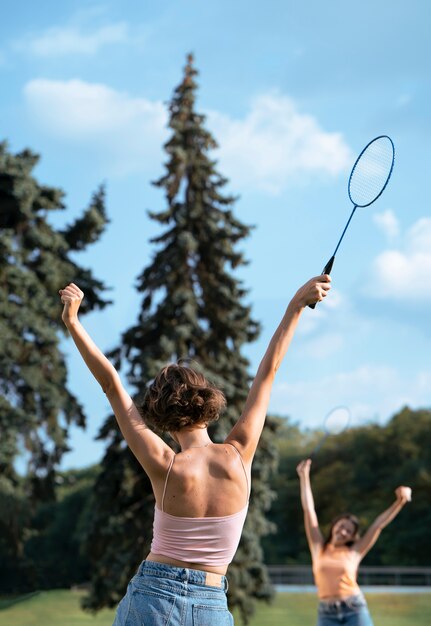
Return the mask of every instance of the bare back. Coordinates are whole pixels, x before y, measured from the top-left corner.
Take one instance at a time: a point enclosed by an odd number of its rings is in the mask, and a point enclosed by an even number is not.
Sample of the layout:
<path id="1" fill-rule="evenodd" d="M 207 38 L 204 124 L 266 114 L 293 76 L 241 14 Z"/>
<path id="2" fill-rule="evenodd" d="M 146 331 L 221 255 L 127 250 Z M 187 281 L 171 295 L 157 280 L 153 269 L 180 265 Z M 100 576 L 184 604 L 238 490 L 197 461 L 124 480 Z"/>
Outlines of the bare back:
<path id="1" fill-rule="evenodd" d="M 191 448 L 179 453 L 172 459 L 172 463 L 163 480 L 154 481 L 153 485 L 157 507 L 169 514 L 180 517 L 220 517 L 234 514 L 245 507 L 249 498 L 250 467 L 243 466 L 241 457 L 236 449 L 230 444 L 213 444 L 202 448 Z"/>

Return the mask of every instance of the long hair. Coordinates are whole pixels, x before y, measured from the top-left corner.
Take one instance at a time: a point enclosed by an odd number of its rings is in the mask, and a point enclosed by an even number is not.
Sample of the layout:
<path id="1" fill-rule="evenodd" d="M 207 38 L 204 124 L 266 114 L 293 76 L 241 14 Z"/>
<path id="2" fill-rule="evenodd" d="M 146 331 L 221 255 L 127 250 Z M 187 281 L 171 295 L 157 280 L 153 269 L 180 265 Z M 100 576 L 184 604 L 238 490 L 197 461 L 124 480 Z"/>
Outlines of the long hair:
<path id="1" fill-rule="evenodd" d="M 353 546 L 359 537 L 359 522 L 358 518 L 354 515 L 350 513 L 344 513 L 337 516 L 332 520 L 328 533 L 324 541 L 323 550 L 325 550 L 328 545 L 331 541 L 334 527 L 337 522 L 343 519 L 349 520 L 354 526 L 354 534 L 351 540 L 347 541 L 345 545 L 349 547 Z"/>

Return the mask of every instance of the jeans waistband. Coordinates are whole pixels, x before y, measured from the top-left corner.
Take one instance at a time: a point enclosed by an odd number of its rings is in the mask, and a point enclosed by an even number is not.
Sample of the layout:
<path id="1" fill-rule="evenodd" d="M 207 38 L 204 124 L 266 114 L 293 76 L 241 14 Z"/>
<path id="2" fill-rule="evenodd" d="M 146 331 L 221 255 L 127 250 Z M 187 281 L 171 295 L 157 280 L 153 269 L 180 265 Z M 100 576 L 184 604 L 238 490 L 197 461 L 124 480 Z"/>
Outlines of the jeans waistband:
<path id="1" fill-rule="evenodd" d="M 338 600 L 324 601 L 326 600 L 320 600 L 318 607 L 326 611 L 337 611 L 347 609 L 355 608 L 361 605 L 366 606 L 366 600 L 362 593 L 361 594 L 357 594 Z"/>
<path id="2" fill-rule="evenodd" d="M 156 576 L 166 578 L 180 582 L 184 582 L 213 587 L 217 587 L 227 592 L 228 588 L 228 581 L 226 576 L 219 574 L 202 570 L 198 570 L 174 566 L 167 564 L 151 561 L 144 560 L 138 568 L 137 575 L 145 575 Z"/>

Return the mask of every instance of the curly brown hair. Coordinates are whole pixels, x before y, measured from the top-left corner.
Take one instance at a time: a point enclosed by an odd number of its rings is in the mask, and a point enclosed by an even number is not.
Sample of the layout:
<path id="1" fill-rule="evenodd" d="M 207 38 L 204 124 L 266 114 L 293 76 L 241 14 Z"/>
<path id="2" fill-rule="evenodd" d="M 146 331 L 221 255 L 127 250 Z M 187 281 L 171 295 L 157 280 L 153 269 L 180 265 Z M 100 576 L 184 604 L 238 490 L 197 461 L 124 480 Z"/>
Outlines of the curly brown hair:
<path id="1" fill-rule="evenodd" d="M 183 428 L 198 425 L 206 425 L 218 419 L 220 414 L 225 408 L 226 402 L 224 394 L 209 382 L 202 374 L 187 366 L 176 364 L 169 364 L 161 370 L 146 391 L 138 407 L 144 420 L 162 432 L 177 432 Z"/>

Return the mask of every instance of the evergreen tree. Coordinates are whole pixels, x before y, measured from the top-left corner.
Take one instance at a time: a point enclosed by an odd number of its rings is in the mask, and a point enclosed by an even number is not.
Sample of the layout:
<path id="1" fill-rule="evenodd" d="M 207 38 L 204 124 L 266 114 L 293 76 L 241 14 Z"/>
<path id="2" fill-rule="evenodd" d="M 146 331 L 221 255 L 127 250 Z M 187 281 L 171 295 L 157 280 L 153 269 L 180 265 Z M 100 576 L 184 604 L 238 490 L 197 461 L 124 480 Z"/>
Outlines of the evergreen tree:
<path id="1" fill-rule="evenodd" d="M 189 55 L 182 82 L 175 90 L 169 106 L 171 137 L 164 146 L 168 156 L 165 175 L 153 184 L 165 191 L 167 210 L 149 215 L 166 230 L 152 241 L 158 248 L 151 263 L 138 278 L 137 290 L 142 294 L 142 306 L 137 323 L 123 334 L 121 347 L 112 353 L 118 368 L 126 359 L 129 365 L 128 380 L 138 394 L 145 390 L 145 384 L 168 362 L 186 357 L 225 392 L 228 406 L 227 413 L 210 430 L 215 441 L 222 441 L 242 412 L 249 386 L 248 361 L 241 353 L 242 346 L 258 337 L 259 328 L 243 301 L 247 293 L 240 281 L 228 272 L 246 263 L 241 252 L 236 251 L 237 245 L 251 230 L 235 218 L 232 211 L 236 198 L 222 193 L 227 181 L 217 172 L 209 154 L 216 146 L 216 142 L 204 126 L 205 117 L 195 112 L 196 85 L 193 58 Z M 86 604 L 93 609 L 117 603 L 139 562 L 149 550 L 154 504 L 150 482 L 122 440 L 113 417 L 109 417 L 99 436 L 110 441 L 96 490 L 97 506 L 88 545 L 94 564 L 93 591 Z M 268 597 L 270 593 L 266 572 L 262 562 L 260 539 L 269 529 L 264 513 L 270 504 L 272 494 L 267 479 L 275 458 L 269 435 L 275 428 L 275 421 L 267 425 L 253 467 L 253 486 L 249 513 L 240 547 L 229 573 L 231 606 L 238 605 L 245 620 L 253 611 L 252 597 Z"/>
<path id="2" fill-rule="evenodd" d="M 72 280 L 80 283 L 87 292 L 86 311 L 106 306 L 100 295 L 104 287 L 88 270 L 79 266 L 72 258 L 72 253 L 82 250 L 99 238 L 107 221 L 104 206 L 104 191 L 101 187 L 95 194 L 88 208 L 78 220 L 61 230 L 54 228 L 49 221 L 50 212 L 65 209 L 62 190 L 39 184 L 31 174 L 40 157 L 28 150 L 14 155 L 9 152 L 6 143 L 0 143 L 0 447 L 1 503 L 14 502 L 0 522 L 9 525 L 5 530 L 12 538 L 8 548 L 18 559 L 22 551 L 23 516 L 30 515 L 31 507 L 22 505 L 22 497 L 30 498 L 30 502 L 53 498 L 55 469 L 67 447 L 67 435 L 70 424 L 85 426 L 85 417 L 79 402 L 67 389 L 67 373 L 65 360 L 59 348 L 59 330 L 65 328 L 61 322 L 58 289 Z M 18 455 L 24 454 L 27 462 L 27 481 L 24 489 L 15 473 L 14 464 Z M 18 518 L 20 531 L 10 532 Z M 11 494 L 19 484 L 19 496 L 12 498 Z"/>

